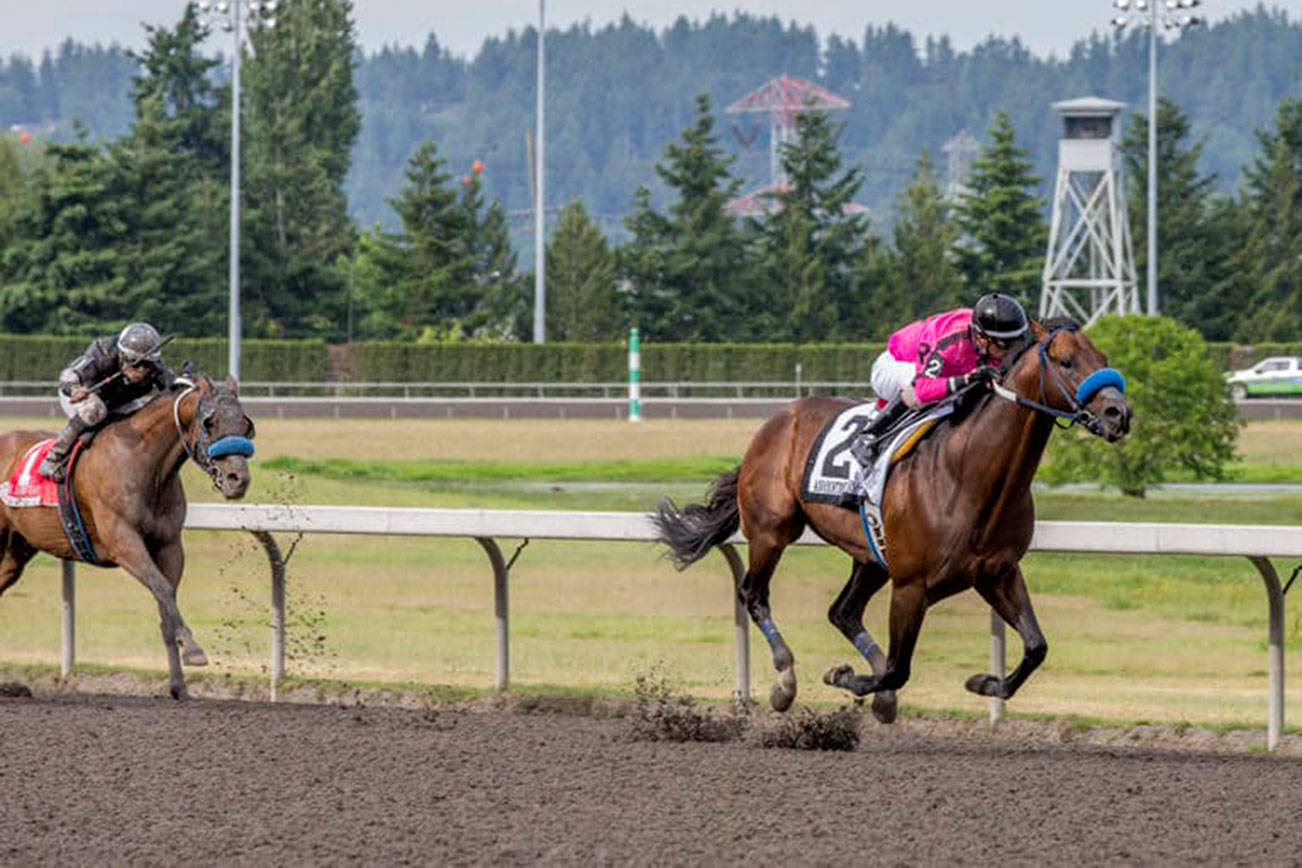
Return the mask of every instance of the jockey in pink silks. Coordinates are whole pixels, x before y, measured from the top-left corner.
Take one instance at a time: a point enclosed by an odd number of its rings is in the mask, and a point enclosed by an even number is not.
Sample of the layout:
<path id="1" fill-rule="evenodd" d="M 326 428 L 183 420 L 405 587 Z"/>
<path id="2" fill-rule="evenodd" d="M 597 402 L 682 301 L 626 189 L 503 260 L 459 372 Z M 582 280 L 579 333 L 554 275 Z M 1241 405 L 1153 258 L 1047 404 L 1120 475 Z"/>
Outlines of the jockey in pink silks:
<path id="1" fill-rule="evenodd" d="M 852 454 L 865 465 L 871 462 L 879 438 L 895 424 L 908 410 L 937 402 L 974 383 L 992 381 L 1009 348 L 1026 334 L 1029 328 L 1026 314 L 1021 305 L 1009 296 L 993 293 L 981 297 L 973 308 L 960 308 L 913 322 L 892 334 L 885 349 L 874 362 L 871 374 L 871 384 L 882 409 L 851 448 Z"/>

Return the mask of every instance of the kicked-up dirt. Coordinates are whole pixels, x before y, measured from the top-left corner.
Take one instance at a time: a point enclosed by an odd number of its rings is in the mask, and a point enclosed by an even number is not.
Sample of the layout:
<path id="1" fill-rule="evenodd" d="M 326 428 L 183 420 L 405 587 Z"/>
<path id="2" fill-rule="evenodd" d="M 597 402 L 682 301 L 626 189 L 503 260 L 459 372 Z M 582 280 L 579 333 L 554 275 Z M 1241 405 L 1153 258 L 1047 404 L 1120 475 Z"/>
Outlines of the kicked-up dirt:
<path id="1" fill-rule="evenodd" d="M 434 710 L 197 700 L 182 705 L 167 699 L 98 695 L 55 695 L 37 691 L 35 697 L 0 697 L 0 862 L 8 864 L 197 863 L 659 864 L 770 863 L 1302 863 L 1302 757 L 1245 751 L 1174 750 L 1091 743 L 1081 739 L 1018 738 L 902 723 L 889 728 L 865 723 L 858 749 L 844 753 L 764 749 L 754 737 L 723 743 L 634 742 L 629 719 L 573 716 L 485 704 Z"/>

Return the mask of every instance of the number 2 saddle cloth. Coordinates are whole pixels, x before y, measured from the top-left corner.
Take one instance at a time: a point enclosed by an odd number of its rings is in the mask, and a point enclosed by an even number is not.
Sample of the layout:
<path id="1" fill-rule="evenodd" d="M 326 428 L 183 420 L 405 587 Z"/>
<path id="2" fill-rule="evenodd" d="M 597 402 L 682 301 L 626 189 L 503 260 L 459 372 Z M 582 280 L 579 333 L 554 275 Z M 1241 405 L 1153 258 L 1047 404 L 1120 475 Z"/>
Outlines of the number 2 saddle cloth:
<path id="1" fill-rule="evenodd" d="M 878 413 L 874 401 L 850 406 L 829 421 L 819 434 L 809 454 L 803 478 L 801 500 L 835 504 L 859 511 L 872 555 L 883 567 L 887 566 L 886 553 L 887 549 L 881 512 L 885 484 L 891 465 L 905 455 L 944 418 L 955 411 L 953 400 L 944 400 L 904 419 L 882 440 L 889 445 L 879 451 L 870 467 L 865 467 L 851 454 L 850 447 Z"/>

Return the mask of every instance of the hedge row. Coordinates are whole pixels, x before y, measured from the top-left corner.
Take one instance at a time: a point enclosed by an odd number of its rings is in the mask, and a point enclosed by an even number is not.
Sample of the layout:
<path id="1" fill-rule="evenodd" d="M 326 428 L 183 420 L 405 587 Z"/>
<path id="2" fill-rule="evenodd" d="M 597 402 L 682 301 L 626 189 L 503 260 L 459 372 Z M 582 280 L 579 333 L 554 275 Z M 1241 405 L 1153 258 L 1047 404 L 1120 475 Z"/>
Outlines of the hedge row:
<path id="1" fill-rule="evenodd" d="M 619 344 L 459 344 L 427 345 L 376 342 L 354 345 L 347 364 L 356 381 L 462 382 L 617 382 L 627 377 L 627 348 Z M 645 344 L 641 351 L 641 368 L 643 380 L 669 382 L 794 381 L 799 363 L 802 381 L 865 382 L 873 359 L 881 351 L 881 344 L 773 345 L 704 344 Z"/>
<path id="2" fill-rule="evenodd" d="M 331 372 L 327 345 L 318 341 L 282 341 L 250 340 L 243 342 L 241 358 L 242 378 L 248 380 L 281 380 L 319 382 L 327 379 Z M 27 381 L 55 381 L 62 368 L 86 349 L 90 341 L 84 338 L 29 336 L 0 336 L 0 382 Z M 227 373 L 228 344 L 226 340 L 178 338 L 164 348 L 164 355 L 170 365 L 178 369 L 188 359 L 195 371 L 222 377 Z"/>
<path id="3" fill-rule="evenodd" d="M 345 380 L 375 382 L 619 382 L 627 377 L 627 347 L 621 344 L 425 344 L 377 342 L 330 346 L 318 341 L 280 341 L 250 340 L 243 343 L 242 376 L 248 381 L 315 382 Z M 871 364 L 883 345 L 866 344 L 644 344 L 642 348 L 642 380 L 661 382 L 794 382 L 798 364 L 802 382 L 866 382 Z M 0 382 L 54 380 L 63 366 L 86 348 L 86 338 L 0 336 Z M 176 339 L 164 352 L 174 368 L 190 359 L 195 369 L 219 376 L 226 373 L 227 343 L 222 339 Z M 1218 342 L 1207 346 L 1218 365 L 1227 370 L 1245 367 L 1268 355 L 1302 355 L 1302 342 L 1244 346 Z"/>

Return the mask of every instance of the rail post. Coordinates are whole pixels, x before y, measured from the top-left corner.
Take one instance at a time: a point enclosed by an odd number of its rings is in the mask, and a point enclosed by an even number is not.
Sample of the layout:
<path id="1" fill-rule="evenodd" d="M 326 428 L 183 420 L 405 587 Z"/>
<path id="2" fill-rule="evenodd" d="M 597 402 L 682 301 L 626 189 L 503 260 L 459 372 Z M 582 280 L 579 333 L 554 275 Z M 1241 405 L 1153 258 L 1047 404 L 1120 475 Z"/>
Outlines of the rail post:
<path id="1" fill-rule="evenodd" d="M 1284 685 L 1284 595 L 1277 572 L 1268 557 L 1252 556 L 1250 560 L 1261 575 L 1268 595 L 1268 711 L 1267 750 L 1275 750 L 1283 729 L 1285 700 Z"/>
<path id="2" fill-rule="evenodd" d="M 72 670 L 75 660 L 75 562 L 66 559 L 61 561 L 62 571 L 62 583 L 61 676 L 66 678 Z"/>
<path id="3" fill-rule="evenodd" d="M 1006 670 L 1006 634 L 1004 621 L 995 610 L 991 608 L 990 615 L 990 649 L 989 658 L 991 673 L 1000 678 L 1004 678 Z M 1005 701 L 999 697 L 989 697 L 988 702 L 988 712 L 990 727 L 994 727 L 1004 718 L 1005 708 Z"/>
<path id="4" fill-rule="evenodd" d="M 735 698 L 744 704 L 750 701 L 749 631 L 750 619 L 737 590 L 745 576 L 745 568 L 733 544 L 724 542 L 719 548 L 729 565 L 733 580 L 735 676 Z"/>
<path id="5" fill-rule="evenodd" d="M 509 569 L 495 540 L 487 537 L 474 537 L 490 558 L 494 574 L 494 605 L 496 625 L 495 672 L 495 690 L 505 691 L 509 683 L 509 630 L 508 587 Z"/>
<path id="6" fill-rule="evenodd" d="M 271 649 L 270 657 L 269 688 L 270 702 L 278 701 L 278 683 L 284 677 L 285 661 L 285 583 L 286 566 L 279 547 L 271 533 L 266 531 L 249 531 L 263 546 L 269 560 L 271 572 Z"/>

